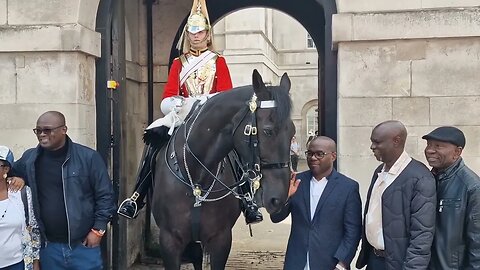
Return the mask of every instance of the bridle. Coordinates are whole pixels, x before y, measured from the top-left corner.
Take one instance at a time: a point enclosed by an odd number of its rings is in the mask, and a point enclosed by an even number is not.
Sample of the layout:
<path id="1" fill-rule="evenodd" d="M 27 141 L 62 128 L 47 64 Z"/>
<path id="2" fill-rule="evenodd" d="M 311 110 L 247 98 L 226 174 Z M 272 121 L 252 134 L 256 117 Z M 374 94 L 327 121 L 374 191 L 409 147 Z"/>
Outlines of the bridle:
<path id="1" fill-rule="evenodd" d="M 258 109 L 272 109 L 276 107 L 276 104 L 274 100 L 258 101 L 255 92 L 248 103 L 248 109 L 239 124 L 234 128 L 232 136 L 236 133 L 236 131 L 244 119 L 248 117 L 248 121 L 244 128 L 243 135 L 247 136 L 248 140 L 248 148 L 251 155 L 248 160 L 238 161 L 241 166 L 243 172 L 242 177 L 246 177 L 252 183 L 250 184 L 252 195 L 256 192 L 260 186 L 260 181 L 262 177 L 261 170 L 289 168 L 290 161 L 273 163 L 262 162 L 259 149 L 259 144 L 257 122 L 257 117 L 256 113 Z"/>
<path id="2" fill-rule="evenodd" d="M 233 137 L 246 118 L 247 122 L 243 130 L 243 135 L 246 136 L 247 147 L 251 155 L 247 157 L 239 157 L 238 152 L 234 149 L 231 158 L 231 162 L 235 163 L 241 171 L 240 178 L 235 172 L 236 184 L 228 186 L 222 180 L 218 178 L 221 172 L 220 168 L 224 165 L 223 160 L 219 163 L 215 174 L 205 166 L 201 160 L 191 150 L 188 142 L 189 136 L 195 123 L 208 101 L 199 108 L 188 118 L 184 121 L 184 134 L 185 142 L 183 148 L 183 163 L 186 174 L 186 180 L 182 175 L 178 175 L 171 167 L 167 160 L 170 141 L 165 154 L 165 160 L 170 170 L 181 182 L 190 187 L 195 198 L 194 207 L 200 206 L 202 202 L 218 201 L 232 194 L 239 199 L 245 196 L 238 193 L 235 189 L 249 181 L 252 195 L 260 188 L 260 181 L 262 177 L 261 170 L 282 169 L 289 168 L 289 161 L 284 162 L 270 163 L 262 162 L 259 149 L 259 144 L 256 112 L 258 108 L 265 109 L 272 109 L 276 107 L 275 100 L 262 101 L 258 101 L 255 92 L 246 104 L 245 111 L 243 115 L 233 129 L 232 135 Z M 209 187 L 205 189 L 193 181 L 186 158 L 187 151 L 191 155 L 200 166 L 214 179 Z M 206 198 L 212 193 L 223 192 L 227 191 L 226 194 L 213 198 Z M 212 188 L 217 181 L 223 188 L 216 190 Z M 174 147 L 169 159 L 176 159 Z"/>

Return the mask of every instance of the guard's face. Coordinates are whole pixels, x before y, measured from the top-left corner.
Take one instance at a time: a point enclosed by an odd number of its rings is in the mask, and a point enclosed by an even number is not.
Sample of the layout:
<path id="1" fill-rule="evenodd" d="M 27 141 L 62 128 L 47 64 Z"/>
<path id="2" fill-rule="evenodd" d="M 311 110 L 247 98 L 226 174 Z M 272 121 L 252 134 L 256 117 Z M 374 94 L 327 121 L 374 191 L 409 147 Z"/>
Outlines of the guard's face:
<path id="1" fill-rule="evenodd" d="M 203 30 L 196 33 L 187 32 L 188 34 L 188 38 L 190 42 L 191 47 L 194 49 L 203 49 L 207 47 L 208 41 L 208 32 L 207 30 Z"/>
<path id="2" fill-rule="evenodd" d="M 427 145 L 425 149 L 425 156 L 430 166 L 437 170 L 443 170 L 447 168 L 451 165 L 461 156 L 462 148 L 447 142 L 445 142 L 434 140 L 427 140 Z"/>

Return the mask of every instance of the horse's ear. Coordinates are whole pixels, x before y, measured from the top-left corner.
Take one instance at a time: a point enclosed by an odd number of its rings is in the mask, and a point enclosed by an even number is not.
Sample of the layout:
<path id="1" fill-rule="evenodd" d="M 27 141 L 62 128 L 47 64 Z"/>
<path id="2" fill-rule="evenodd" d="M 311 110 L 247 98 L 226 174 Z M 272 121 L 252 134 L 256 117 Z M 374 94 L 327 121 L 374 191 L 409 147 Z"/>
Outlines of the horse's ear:
<path id="1" fill-rule="evenodd" d="M 260 89 L 265 87 L 265 85 L 261 76 L 257 70 L 255 68 L 252 75 L 252 84 L 255 91 L 259 90 Z"/>
<path id="2" fill-rule="evenodd" d="M 282 87 L 286 89 L 288 90 L 286 91 L 289 91 L 291 87 L 291 82 L 287 73 L 284 73 L 281 78 L 280 85 Z"/>

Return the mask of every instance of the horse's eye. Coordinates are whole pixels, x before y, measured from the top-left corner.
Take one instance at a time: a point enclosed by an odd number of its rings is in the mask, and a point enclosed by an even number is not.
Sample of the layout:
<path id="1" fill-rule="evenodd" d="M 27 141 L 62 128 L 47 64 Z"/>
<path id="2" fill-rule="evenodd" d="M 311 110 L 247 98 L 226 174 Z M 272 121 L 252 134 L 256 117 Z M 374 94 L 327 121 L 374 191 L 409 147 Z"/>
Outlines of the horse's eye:
<path id="1" fill-rule="evenodd" d="M 264 129 L 263 131 L 265 135 L 269 137 L 273 135 L 274 133 L 272 129 Z"/>

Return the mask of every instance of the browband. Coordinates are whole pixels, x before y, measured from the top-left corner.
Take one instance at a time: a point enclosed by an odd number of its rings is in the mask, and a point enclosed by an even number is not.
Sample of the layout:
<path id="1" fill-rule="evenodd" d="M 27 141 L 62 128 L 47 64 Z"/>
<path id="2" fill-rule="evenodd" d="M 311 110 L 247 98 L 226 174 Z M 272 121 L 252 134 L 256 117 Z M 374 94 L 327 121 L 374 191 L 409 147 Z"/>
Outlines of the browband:
<path id="1" fill-rule="evenodd" d="M 273 100 L 270 100 L 266 101 L 261 101 L 260 104 L 260 108 L 272 108 L 276 107 L 275 101 Z"/>

